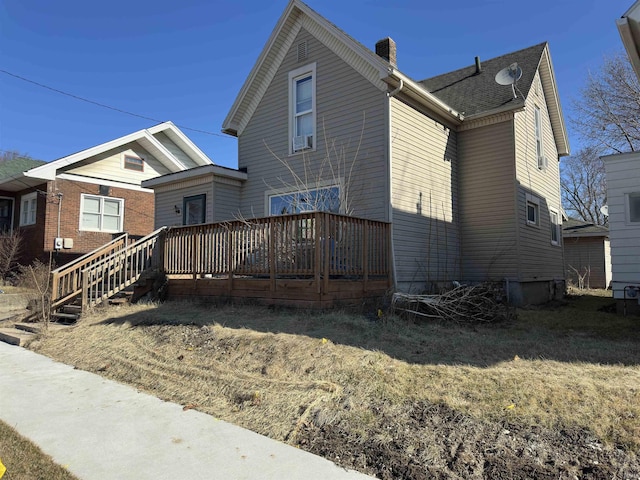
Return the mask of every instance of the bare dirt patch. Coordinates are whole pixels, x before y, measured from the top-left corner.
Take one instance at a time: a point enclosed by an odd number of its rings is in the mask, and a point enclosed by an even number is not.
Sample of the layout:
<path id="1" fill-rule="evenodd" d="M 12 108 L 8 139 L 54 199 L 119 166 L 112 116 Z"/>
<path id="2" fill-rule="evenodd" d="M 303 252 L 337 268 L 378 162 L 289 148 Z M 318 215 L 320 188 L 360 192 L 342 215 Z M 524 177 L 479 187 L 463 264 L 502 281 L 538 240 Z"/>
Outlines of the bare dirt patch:
<path id="1" fill-rule="evenodd" d="M 216 307 L 191 304 L 170 304 L 102 310 L 68 331 L 52 333 L 32 344 L 31 348 L 65 362 L 135 386 L 157 396 L 196 409 L 323 456 L 339 464 L 385 479 L 461 478 L 522 479 L 537 478 L 640 479 L 640 331 L 638 321 L 596 311 L 607 299 L 575 298 L 549 309 L 533 309 L 519 312 L 519 318 L 507 324 L 467 327 L 430 322 L 412 322 L 392 317 L 338 313 L 299 312 L 252 307 Z"/>

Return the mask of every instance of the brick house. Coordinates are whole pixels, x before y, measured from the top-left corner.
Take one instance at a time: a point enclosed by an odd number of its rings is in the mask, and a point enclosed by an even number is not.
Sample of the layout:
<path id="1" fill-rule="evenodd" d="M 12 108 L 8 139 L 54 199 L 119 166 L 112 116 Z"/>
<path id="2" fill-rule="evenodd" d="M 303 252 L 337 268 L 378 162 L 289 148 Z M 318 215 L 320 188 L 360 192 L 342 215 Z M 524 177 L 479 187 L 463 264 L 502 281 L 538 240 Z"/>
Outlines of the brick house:
<path id="1" fill-rule="evenodd" d="M 23 238 L 20 262 L 25 265 L 36 259 L 47 260 L 53 251 L 55 264 L 61 265 L 110 241 L 114 235 L 124 232 L 135 238 L 152 232 L 154 225 L 154 195 L 152 190 L 141 187 L 141 182 L 158 176 L 212 164 L 211 160 L 170 121 L 133 133 L 48 163 L 27 159 L 15 159 L 0 163 L 0 231 L 18 231 Z"/>

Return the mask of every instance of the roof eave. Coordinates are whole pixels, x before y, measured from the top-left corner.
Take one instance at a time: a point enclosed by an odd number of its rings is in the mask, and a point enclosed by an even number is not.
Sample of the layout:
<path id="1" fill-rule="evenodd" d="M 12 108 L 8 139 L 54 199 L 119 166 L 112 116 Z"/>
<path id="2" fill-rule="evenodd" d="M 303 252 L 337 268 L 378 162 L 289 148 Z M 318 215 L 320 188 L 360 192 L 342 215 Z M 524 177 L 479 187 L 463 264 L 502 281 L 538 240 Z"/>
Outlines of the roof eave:
<path id="1" fill-rule="evenodd" d="M 382 74 L 381 79 L 395 89 L 402 83 L 402 92 L 408 95 L 415 100 L 419 101 L 423 105 L 439 114 L 456 125 L 460 125 L 465 118 L 462 114 L 446 104 L 422 87 L 416 82 L 405 75 L 393 67 L 389 67 L 387 71 Z"/>
<path id="2" fill-rule="evenodd" d="M 145 188 L 152 188 L 182 180 L 197 178 L 203 176 L 211 175 L 242 181 L 246 181 L 248 177 L 247 173 L 242 171 L 225 168 L 214 164 L 210 164 L 178 172 L 172 173 L 146 180 L 143 181 L 141 185 Z"/>
<path id="3" fill-rule="evenodd" d="M 551 111 L 550 116 L 559 158 L 570 155 L 570 148 L 567 131 L 565 123 L 556 82 L 548 44 L 546 44 L 538 68 L 544 67 L 545 78 L 548 83 L 548 88 L 545 90 L 545 82 L 543 79 L 543 88 L 548 105 Z"/>

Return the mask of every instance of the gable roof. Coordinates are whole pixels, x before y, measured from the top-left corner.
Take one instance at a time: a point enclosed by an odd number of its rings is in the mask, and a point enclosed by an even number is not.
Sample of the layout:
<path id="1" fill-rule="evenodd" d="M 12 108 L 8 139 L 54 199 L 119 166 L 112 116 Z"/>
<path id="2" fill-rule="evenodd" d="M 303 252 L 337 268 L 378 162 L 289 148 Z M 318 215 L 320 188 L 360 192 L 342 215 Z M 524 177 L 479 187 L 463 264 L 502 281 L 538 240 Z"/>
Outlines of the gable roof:
<path id="1" fill-rule="evenodd" d="M 137 142 L 172 172 L 185 170 L 188 166 L 184 164 L 153 135 L 162 132 L 172 139 L 178 139 L 180 148 L 192 158 L 197 165 L 205 165 L 213 162 L 199 149 L 171 122 L 165 122 L 147 129 L 143 129 L 59 159 L 24 172 L 24 176 L 47 180 L 54 180 L 59 169 L 84 160 L 132 142 Z"/>
<path id="2" fill-rule="evenodd" d="M 537 45 L 481 62 L 481 73 L 476 73 L 476 64 L 418 82 L 430 92 L 468 117 L 497 109 L 509 105 L 514 108 L 523 106 L 523 101 L 521 97 L 514 99 L 511 87 L 500 85 L 495 81 L 496 74 L 502 69 L 517 61 L 523 72 L 521 79 L 515 84 L 525 98 L 529 94 L 546 42 Z"/>
<path id="3" fill-rule="evenodd" d="M 515 110 L 524 106 L 524 100 L 529 94 L 536 72 L 540 70 L 540 76 L 559 156 L 569 155 L 569 143 L 550 57 L 548 43 L 544 42 L 539 44 L 481 62 L 481 73 L 476 73 L 476 64 L 418 82 L 431 93 L 461 113 L 468 120 L 506 110 Z M 497 72 L 515 62 L 522 70 L 522 76 L 516 84 L 518 97 L 514 99 L 512 90 L 509 86 L 500 85 L 494 80 Z"/>
<path id="4" fill-rule="evenodd" d="M 475 66 L 462 69 L 419 82 L 412 79 L 338 28 L 299 0 L 290 0 L 239 93 L 223 123 L 222 131 L 235 136 L 241 134 L 261 101 L 301 28 L 307 30 L 343 60 L 384 93 L 390 88 L 407 95 L 454 125 L 459 125 L 467 118 L 499 113 L 500 109 L 509 110 L 523 107 L 523 100 L 510 101 L 512 97 L 510 88 L 495 84 L 494 77 L 496 72 L 515 61 L 523 66 L 523 78 L 519 86 L 528 93 L 537 69 L 539 69 L 555 140 L 561 156 L 569 154 L 569 144 L 547 43 L 543 43 L 487 61 L 483 73 L 474 78 L 470 73 L 471 68 L 475 73 Z M 467 100 L 458 98 L 469 96 Z"/>
<path id="5" fill-rule="evenodd" d="M 428 103 L 431 107 L 454 122 L 458 121 L 458 114 L 449 107 L 407 77 L 398 72 L 393 66 L 320 15 L 300 0 L 290 0 L 247 78 L 223 123 L 222 132 L 237 136 L 241 134 L 265 93 L 301 28 L 305 28 L 339 57 L 362 75 L 382 92 L 387 91 L 389 85 L 395 88 L 394 82 L 404 81 L 409 89 L 418 90 L 417 96 L 420 101 Z"/>
<path id="6" fill-rule="evenodd" d="M 608 227 L 591 223 L 576 219 L 570 218 L 563 223 L 563 237 L 571 238 L 584 237 L 609 237 L 609 231 Z"/>

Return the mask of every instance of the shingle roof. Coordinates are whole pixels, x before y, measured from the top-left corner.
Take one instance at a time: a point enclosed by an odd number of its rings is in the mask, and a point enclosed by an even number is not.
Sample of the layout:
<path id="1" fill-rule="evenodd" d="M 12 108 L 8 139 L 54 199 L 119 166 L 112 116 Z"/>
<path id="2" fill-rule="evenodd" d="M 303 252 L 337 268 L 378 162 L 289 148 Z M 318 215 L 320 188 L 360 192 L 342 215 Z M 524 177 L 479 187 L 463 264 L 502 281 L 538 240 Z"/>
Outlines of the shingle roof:
<path id="1" fill-rule="evenodd" d="M 608 238 L 609 232 L 608 227 L 604 226 L 582 221 L 577 219 L 570 218 L 563 223 L 563 236 L 567 237 L 578 236 L 607 236 Z"/>
<path id="2" fill-rule="evenodd" d="M 511 86 L 503 86 L 495 82 L 495 75 L 502 69 L 517 61 L 523 73 L 516 86 L 526 98 L 528 94 L 547 42 L 543 43 L 481 62 L 482 69 L 481 73 L 477 74 L 475 64 L 461 69 L 423 80 L 419 82 L 431 93 L 467 117 L 505 106 L 514 100 Z"/>
<path id="3" fill-rule="evenodd" d="M 17 158 L 12 160 L 8 160 L 0 162 L 0 179 L 8 178 L 41 165 L 46 164 L 43 161 L 25 158 Z"/>

